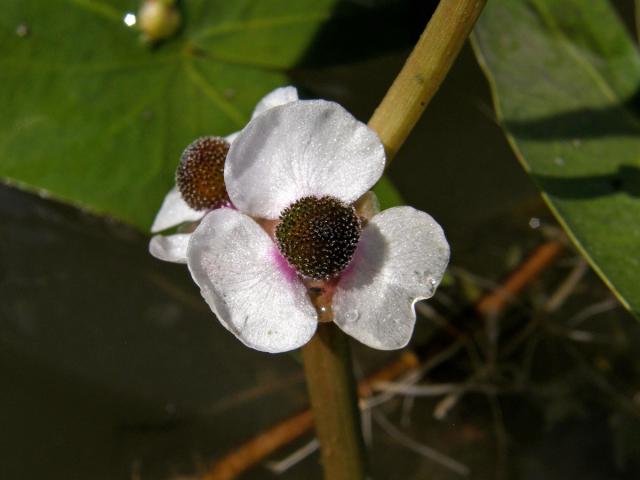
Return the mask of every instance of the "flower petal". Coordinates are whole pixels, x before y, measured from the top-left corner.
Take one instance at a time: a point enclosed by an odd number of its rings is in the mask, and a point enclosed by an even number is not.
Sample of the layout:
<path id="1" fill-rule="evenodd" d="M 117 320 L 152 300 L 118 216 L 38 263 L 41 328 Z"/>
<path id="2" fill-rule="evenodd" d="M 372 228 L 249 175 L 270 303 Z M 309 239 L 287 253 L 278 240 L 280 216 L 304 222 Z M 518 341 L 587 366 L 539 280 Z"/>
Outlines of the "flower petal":
<path id="1" fill-rule="evenodd" d="M 384 211 L 374 217 L 363 230 L 359 245 L 351 265 L 340 280 L 333 298 L 334 320 L 342 330 L 368 346 L 384 350 L 403 348 L 411 338 L 415 322 L 414 302 L 432 297 L 443 275 L 449 260 L 450 250 L 442 229 L 429 214 L 407 207 L 396 207 Z"/>
<path id="2" fill-rule="evenodd" d="M 291 86 L 281 87 L 274 90 L 263 97 L 256 106 L 252 114 L 252 118 L 253 118 L 271 108 L 289 103 L 298 100 L 298 93 L 296 88 Z M 231 133 L 224 138 L 231 144 L 236 139 L 240 132 L 240 131 Z"/>
<path id="3" fill-rule="evenodd" d="M 260 100 L 253 111 L 252 118 L 254 118 L 269 109 L 282 105 L 296 101 L 299 99 L 297 89 L 291 86 L 288 86 L 275 89 Z"/>
<path id="4" fill-rule="evenodd" d="M 176 187 L 173 187 L 166 196 L 160 209 L 158 212 L 151 228 L 151 233 L 156 233 L 178 225 L 185 222 L 200 220 L 205 214 L 205 211 L 197 211 L 188 206 L 182 198 Z"/>
<path id="5" fill-rule="evenodd" d="M 321 100 L 299 101 L 272 108 L 253 119 L 238 136 L 230 148 L 225 166 L 225 181 L 232 203 L 240 210 L 254 216 L 273 219 L 278 217 L 282 210 L 300 198 L 309 195 L 329 195 L 351 204 L 373 186 L 382 174 L 385 161 L 384 149 L 377 135 L 338 104 Z"/>
<path id="6" fill-rule="evenodd" d="M 234 142 L 238 135 L 239 135 L 240 131 L 238 131 L 230 134 L 223 138 L 230 144 Z"/>
<path id="7" fill-rule="evenodd" d="M 206 216 L 192 235 L 187 254 L 189 268 L 195 281 L 200 287 L 202 295 L 223 325 L 245 344 L 258 350 L 274 353 L 292 350 L 305 344 L 315 332 L 317 325 L 317 314 L 308 297 L 304 286 L 281 258 L 274 243 L 264 230 L 251 218 L 237 211 L 225 207 L 213 211 Z"/>
<path id="8" fill-rule="evenodd" d="M 187 260 L 186 256 L 189 239 L 192 234 L 174 234 L 165 236 L 161 235 L 152 236 L 149 246 L 149 252 L 155 257 L 161 260 L 170 262 L 187 264 Z"/>

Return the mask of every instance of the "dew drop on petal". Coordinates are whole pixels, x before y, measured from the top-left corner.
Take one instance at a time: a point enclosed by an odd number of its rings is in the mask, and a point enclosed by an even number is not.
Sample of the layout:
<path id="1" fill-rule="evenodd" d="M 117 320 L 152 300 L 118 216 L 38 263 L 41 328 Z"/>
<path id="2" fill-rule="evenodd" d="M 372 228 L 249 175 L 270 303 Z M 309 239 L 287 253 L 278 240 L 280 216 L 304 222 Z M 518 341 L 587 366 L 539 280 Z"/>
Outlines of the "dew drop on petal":
<path id="1" fill-rule="evenodd" d="M 344 322 L 347 324 L 355 322 L 359 319 L 361 315 L 359 311 L 356 309 L 349 311 L 344 314 Z"/>
<path id="2" fill-rule="evenodd" d="M 427 280 L 428 292 L 429 296 L 431 296 L 435 293 L 436 287 L 438 283 L 437 280 L 431 277 L 428 277 Z"/>

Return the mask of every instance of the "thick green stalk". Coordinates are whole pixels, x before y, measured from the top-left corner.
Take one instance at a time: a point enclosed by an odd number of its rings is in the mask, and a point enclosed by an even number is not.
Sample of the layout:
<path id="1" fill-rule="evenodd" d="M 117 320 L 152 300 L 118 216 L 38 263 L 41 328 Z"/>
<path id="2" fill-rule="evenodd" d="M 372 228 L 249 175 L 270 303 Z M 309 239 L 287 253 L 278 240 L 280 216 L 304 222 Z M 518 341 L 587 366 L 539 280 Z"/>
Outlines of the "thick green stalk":
<path id="1" fill-rule="evenodd" d="M 323 463 L 326 480 L 363 480 L 365 476 L 365 454 L 357 406 L 357 398 L 347 337 L 332 322 L 319 324 L 317 332 L 312 339 L 302 350 L 308 387 L 317 435 L 321 445 Z M 394 157 L 449 71 L 487 0 L 441 0 L 438 7 L 404 66 L 370 120 L 369 126 L 378 133 L 386 149 L 388 162 Z"/>
<path id="2" fill-rule="evenodd" d="M 314 419 L 316 433 L 321 445 L 325 478 L 333 480 L 363 480 L 365 476 L 365 456 L 357 402 L 357 397 L 347 336 L 333 322 L 319 323 L 317 332 L 310 342 L 302 348 L 307 383 Z"/>
<path id="3" fill-rule="evenodd" d="M 387 152 L 387 164 L 391 161 L 413 128 L 428 104 L 433 97 L 450 69 L 480 14 L 487 0 L 441 0 L 434 14 L 399 74 L 369 121 L 369 126 L 378 133 Z"/>

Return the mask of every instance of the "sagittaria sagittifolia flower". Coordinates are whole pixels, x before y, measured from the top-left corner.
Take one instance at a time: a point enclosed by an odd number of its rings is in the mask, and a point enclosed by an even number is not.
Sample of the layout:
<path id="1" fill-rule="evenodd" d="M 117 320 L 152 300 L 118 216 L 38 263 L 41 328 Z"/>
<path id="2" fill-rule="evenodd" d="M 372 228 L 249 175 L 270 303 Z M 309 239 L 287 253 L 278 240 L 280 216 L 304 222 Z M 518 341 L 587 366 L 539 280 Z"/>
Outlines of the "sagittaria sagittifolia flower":
<path id="1" fill-rule="evenodd" d="M 432 296 L 448 264 L 449 246 L 441 228 L 429 214 L 407 207 L 390 208 L 368 219 L 359 217 L 353 206 L 381 177 L 385 163 L 384 149 L 376 134 L 336 103 L 315 100 L 293 102 L 270 109 L 252 120 L 232 143 L 224 167 L 224 180 L 233 208 L 220 208 L 208 214 L 192 234 L 187 251 L 188 267 L 204 298 L 223 325 L 245 344 L 258 350 L 275 353 L 291 350 L 304 345 L 316 331 L 319 315 L 318 304 L 313 301 L 318 292 L 328 291 L 333 320 L 343 331 L 365 344 L 378 349 L 396 349 L 405 346 L 411 337 L 415 322 L 414 302 Z"/>

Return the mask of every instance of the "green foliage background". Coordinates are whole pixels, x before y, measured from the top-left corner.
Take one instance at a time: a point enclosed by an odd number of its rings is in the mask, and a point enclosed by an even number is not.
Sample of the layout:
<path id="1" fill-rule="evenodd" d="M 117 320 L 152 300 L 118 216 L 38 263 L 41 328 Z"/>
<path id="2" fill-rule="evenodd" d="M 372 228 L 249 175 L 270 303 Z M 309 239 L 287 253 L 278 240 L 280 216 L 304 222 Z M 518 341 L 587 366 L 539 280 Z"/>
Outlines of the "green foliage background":
<path id="1" fill-rule="evenodd" d="M 0 75 L 3 118 L 0 128 L 0 174 L 10 182 L 41 191 L 94 212 L 107 214 L 143 228 L 148 227 L 162 199 L 173 183 L 173 175 L 180 152 L 195 137 L 207 134 L 226 135 L 241 128 L 261 95 L 288 82 L 286 71 L 300 59 L 320 26 L 331 16 L 335 0 L 246 2 L 217 2 L 190 0 L 182 2 L 184 21 L 179 36 L 153 48 L 139 41 L 139 32 L 123 24 L 124 14 L 136 11 L 139 2 L 128 0 L 108 1 L 87 0 L 15 0 L 4 2 L 0 27 Z M 25 37 L 15 33 L 18 25 L 29 26 Z"/>
<path id="2" fill-rule="evenodd" d="M 491 0 L 482 15 L 473 37 L 478 56 L 491 83 L 499 119 L 523 166 L 542 190 L 546 201 L 576 245 L 629 310 L 640 316 L 640 56 L 636 45 L 609 2 L 602 0 Z"/>
<path id="3" fill-rule="evenodd" d="M 242 128 L 258 99 L 271 89 L 289 83 L 289 74 L 296 66 L 313 61 L 327 61 L 333 51 L 352 58 L 363 53 L 341 43 L 340 29 L 360 23 L 362 11 L 332 0 L 218 2 L 191 0 L 180 2 L 184 24 L 176 37 L 154 47 L 141 43 L 139 32 L 123 23 L 124 14 L 137 11 L 138 1 L 70 0 L 12 0 L 5 3 L 0 25 L 0 104 L 4 107 L 0 127 L 0 175 L 8 182 L 147 229 L 163 197 L 173 183 L 173 174 L 180 152 L 193 138 L 208 134 L 225 135 Z M 640 54 L 610 4 L 603 0 L 492 0 L 482 15 L 474 35 L 476 52 L 491 82 L 499 118 L 522 164 L 543 191 L 545 199 L 578 247 L 631 311 L 640 312 L 640 119 L 637 108 L 640 89 Z M 385 208 L 401 202 L 388 180 L 376 187 Z M 317 48 L 317 39 L 329 24 L 334 48 Z"/>

